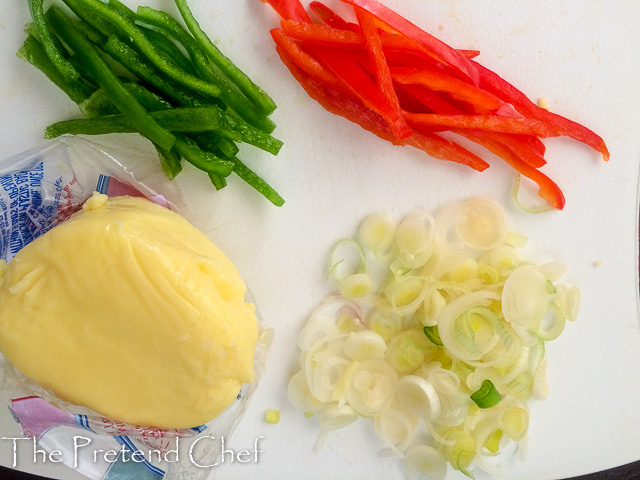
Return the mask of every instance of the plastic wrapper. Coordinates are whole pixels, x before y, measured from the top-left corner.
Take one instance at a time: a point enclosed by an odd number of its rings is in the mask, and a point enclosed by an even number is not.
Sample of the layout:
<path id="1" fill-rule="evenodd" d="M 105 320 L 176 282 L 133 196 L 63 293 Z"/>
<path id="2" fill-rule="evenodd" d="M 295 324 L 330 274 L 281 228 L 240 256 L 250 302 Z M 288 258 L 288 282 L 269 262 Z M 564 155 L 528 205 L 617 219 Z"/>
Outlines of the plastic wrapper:
<path id="1" fill-rule="evenodd" d="M 256 308 L 260 332 L 254 362 L 256 382 L 243 386 L 237 399 L 219 416 L 206 424 L 189 429 L 165 430 L 151 427 L 125 424 L 102 416 L 86 408 L 65 402 L 26 378 L 2 358 L 2 388 L 12 393 L 10 409 L 25 436 L 33 438 L 38 447 L 49 453 L 59 451 L 60 461 L 88 478 L 99 480 L 152 479 L 205 479 L 220 461 L 224 444 L 242 417 L 263 373 L 272 333 L 263 323 Z M 126 146 L 101 145 L 78 137 L 66 136 L 0 162 L 0 257 L 8 262 L 24 246 L 73 214 L 96 191 L 112 196 L 125 195 L 143 196 L 180 214 L 190 221 L 189 212 L 178 190 L 168 181 L 146 145 L 128 142 Z M 255 303 L 249 291 L 247 301 Z"/>

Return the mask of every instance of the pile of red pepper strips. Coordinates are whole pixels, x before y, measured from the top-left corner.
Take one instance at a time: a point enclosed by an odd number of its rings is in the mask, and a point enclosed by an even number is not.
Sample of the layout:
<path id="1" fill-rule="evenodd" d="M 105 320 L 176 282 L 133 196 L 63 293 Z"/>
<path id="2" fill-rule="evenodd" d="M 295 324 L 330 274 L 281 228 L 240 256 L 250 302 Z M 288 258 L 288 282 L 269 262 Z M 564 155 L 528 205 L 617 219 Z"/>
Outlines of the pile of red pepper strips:
<path id="1" fill-rule="evenodd" d="M 487 162 L 455 142 L 442 136 L 438 132 L 450 131 L 484 147 L 539 186 L 538 195 L 556 209 L 562 209 L 566 203 L 561 189 L 539 169 L 545 164 L 545 147 L 540 138 L 566 136 L 582 142 L 600 152 L 606 162 L 610 155 L 602 138 L 582 125 L 540 107 L 507 81 L 472 59 L 480 52 L 453 49 L 376 0 L 341 0 L 354 7 L 357 23 L 347 21 L 323 3 L 314 0 L 309 6 L 322 23 L 314 23 L 299 0 L 261 0 L 271 5 L 281 18 L 281 28 L 270 30 L 281 59 L 308 94 L 327 110 L 351 121 L 396 145 L 412 145 L 435 158 L 460 163 L 482 172 L 490 166 Z"/>

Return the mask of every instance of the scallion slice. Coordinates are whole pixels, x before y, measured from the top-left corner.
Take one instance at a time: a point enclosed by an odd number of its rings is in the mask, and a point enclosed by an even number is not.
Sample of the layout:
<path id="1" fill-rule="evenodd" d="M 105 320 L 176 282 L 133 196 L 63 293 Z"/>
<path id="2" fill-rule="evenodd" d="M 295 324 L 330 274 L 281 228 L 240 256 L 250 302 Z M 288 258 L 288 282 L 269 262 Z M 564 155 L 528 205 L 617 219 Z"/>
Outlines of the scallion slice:
<path id="1" fill-rule="evenodd" d="M 484 380 L 482 386 L 475 392 L 471 396 L 471 398 L 478 407 L 483 408 L 488 408 L 492 407 L 496 405 L 500 402 L 502 398 L 500 394 L 493 384 L 490 380 Z"/>

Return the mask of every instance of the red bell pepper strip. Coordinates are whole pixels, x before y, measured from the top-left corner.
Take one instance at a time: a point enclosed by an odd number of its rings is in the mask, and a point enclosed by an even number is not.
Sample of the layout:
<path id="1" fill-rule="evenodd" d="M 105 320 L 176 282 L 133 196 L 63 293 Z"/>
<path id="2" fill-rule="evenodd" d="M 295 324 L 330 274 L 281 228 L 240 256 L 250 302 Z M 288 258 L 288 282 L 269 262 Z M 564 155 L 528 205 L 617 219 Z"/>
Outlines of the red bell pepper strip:
<path id="1" fill-rule="evenodd" d="M 278 14 L 282 19 L 303 22 L 312 23 L 311 19 L 303 6 L 299 0 L 260 0 L 264 3 L 268 3 Z"/>
<path id="2" fill-rule="evenodd" d="M 308 51 L 326 65 L 336 76 L 340 78 L 351 91 L 353 95 L 360 99 L 365 105 L 383 117 L 389 124 L 395 135 L 400 139 L 406 138 L 412 134 L 399 110 L 394 108 L 382 91 L 368 75 L 346 52 L 318 45 L 308 45 Z"/>
<path id="3" fill-rule="evenodd" d="M 341 29 L 334 26 L 287 20 L 282 20 L 281 25 L 282 29 L 288 36 L 306 43 L 313 43 L 345 49 L 350 48 L 358 49 L 365 47 L 365 40 L 362 36 L 360 26 L 355 29 Z M 382 32 L 379 35 L 385 55 L 394 54 L 396 58 L 402 58 L 401 53 L 411 54 L 415 57 L 409 65 L 418 67 L 427 64 L 437 69 L 439 65 L 436 59 L 430 56 L 422 46 L 408 38 L 398 34 Z M 468 58 L 475 58 L 480 52 L 476 50 L 458 50 L 462 55 Z"/>
<path id="4" fill-rule="evenodd" d="M 388 65 L 382 48 L 382 44 L 379 36 L 374 17 L 368 12 L 356 7 L 356 16 L 360 25 L 365 42 L 367 52 L 374 66 L 374 72 L 377 84 L 382 92 L 394 109 L 403 120 L 397 125 L 401 130 L 401 136 L 397 137 L 401 139 L 411 136 L 412 132 L 401 114 L 398 98 L 393 83 Z"/>
<path id="5" fill-rule="evenodd" d="M 476 65 L 481 78 L 480 86 L 494 94 L 510 104 L 525 117 L 534 118 L 542 121 L 558 128 L 562 128 L 567 136 L 583 143 L 598 151 L 602 154 L 604 160 L 608 161 L 610 157 L 608 150 L 602 138 L 589 129 L 580 124 L 540 107 L 529 99 L 526 95 L 492 71 L 472 61 Z"/>
<path id="6" fill-rule="evenodd" d="M 307 74 L 345 95 L 350 95 L 349 91 L 338 77 L 315 58 L 301 49 L 297 43 L 284 34 L 283 30 L 279 29 L 272 29 L 270 33 L 279 49 L 286 54 L 288 58 Z"/>
<path id="7" fill-rule="evenodd" d="M 391 70 L 391 74 L 394 81 L 401 84 L 411 84 L 422 85 L 436 91 L 449 93 L 455 99 L 464 101 L 472 105 L 476 113 L 492 113 L 505 106 L 504 102 L 494 95 L 468 83 L 441 72 L 419 69 L 408 67 L 395 67 Z"/>
<path id="8" fill-rule="evenodd" d="M 402 16 L 385 6 L 376 0 L 341 0 L 344 2 L 361 8 L 368 11 L 375 16 L 378 20 L 415 41 L 425 48 L 428 53 L 446 66 L 448 66 L 463 75 L 464 78 L 476 86 L 479 81 L 479 77 L 476 65 L 456 50 L 421 29 Z"/>
<path id="9" fill-rule="evenodd" d="M 507 155 L 515 154 L 520 156 L 524 162 L 536 169 L 547 163 L 544 157 L 544 145 L 537 137 L 503 134 L 498 132 L 474 131 L 469 136 L 465 135 L 465 131 L 459 128 L 453 128 L 454 132 L 464 136 L 488 149 L 499 156 L 504 152 L 498 144 L 511 150 Z M 416 85 L 405 85 L 401 88 L 406 91 L 423 105 L 432 111 L 445 112 L 450 116 L 460 116 L 460 110 L 455 107 L 435 93 L 423 87 Z M 410 114 L 405 113 L 405 117 L 409 118 Z M 499 142 L 495 146 L 493 142 Z M 487 138 L 487 142 L 482 141 Z"/>
<path id="10" fill-rule="evenodd" d="M 534 118 L 521 117 L 517 118 L 497 115 L 475 115 L 463 114 L 453 115 L 428 113 L 426 114 L 405 112 L 405 117 L 410 124 L 415 127 L 424 127 L 428 129 L 434 127 L 464 128 L 516 134 L 531 135 L 542 138 L 562 136 L 568 136 L 571 132 L 566 129 L 564 125 L 559 124 L 553 125 Z"/>
<path id="11" fill-rule="evenodd" d="M 354 48 L 361 49 L 365 47 L 365 41 L 358 28 L 358 31 L 339 29 L 329 25 L 315 24 L 285 20 L 281 22 L 281 27 L 286 34 L 294 39 L 303 41 L 306 43 L 314 43 L 339 48 Z"/>
<path id="12" fill-rule="evenodd" d="M 346 30 L 350 30 L 356 32 L 360 32 L 360 27 L 353 23 L 346 21 L 332 10 L 332 9 L 318 1 L 312 1 L 309 5 L 310 9 L 326 24 L 337 29 Z"/>
<path id="13" fill-rule="evenodd" d="M 400 140 L 394 135 L 386 121 L 379 115 L 364 105 L 358 100 L 344 96 L 308 75 L 294 64 L 284 51 L 277 47 L 277 51 L 283 62 L 307 93 L 328 111 L 359 125 L 383 139 L 397 145 L 409 145 L 422 150 L 432 157 L 465 165 L 479 171 L 485 170 L 489 165 L 483 160 L 459 145 L 451 141 L 434 134 L 424 134 L 416 132 L 408 139 Z"/>

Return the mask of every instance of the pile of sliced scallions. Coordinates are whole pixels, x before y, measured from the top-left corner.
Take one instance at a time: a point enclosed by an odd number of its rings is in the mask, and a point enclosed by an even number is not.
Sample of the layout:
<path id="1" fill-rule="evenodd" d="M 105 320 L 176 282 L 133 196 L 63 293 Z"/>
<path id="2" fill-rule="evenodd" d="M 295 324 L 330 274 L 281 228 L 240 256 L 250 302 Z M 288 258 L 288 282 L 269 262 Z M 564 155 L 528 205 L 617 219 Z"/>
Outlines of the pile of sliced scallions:
<path id="1" fill-rule="evenodd" d="M 448 464 L 472 478 L 474 467 L 483 468 L 483 459 L 496 456 L 509 441 L 520 442 L 527 436 L 530 398 L 543 399 L 547 396 L 545 342 L 557 338 L 568 320 L 576 320 L 580 301 L 580 289 L 557 283 L 567 268 L 559 261 L 536 266 L 520 257 L 527 237 L 509 231 L 504 210 L 491 199 L 475 198 L 447 207 L 434 216 L 426 212 L 414 212 L 397 223 L 385 214 L 372 214 L 361 223 L 357 237 L 337 241 L 330 255 L 329 273 L 337 282 L 339 292 L 329 296 L 310 316 L 299 337 L 301 370 L 292 377 L 287 392 L 294 407 L 317 419 L 322 428 L 317 447 L 321 448 L 328 431 L 349 425 L 360 416 L 373 418 L 376 433 L 403 461 L 408 478 L 445 478 Z M 427 436 L 417 433 L 426 428 Z"/>

